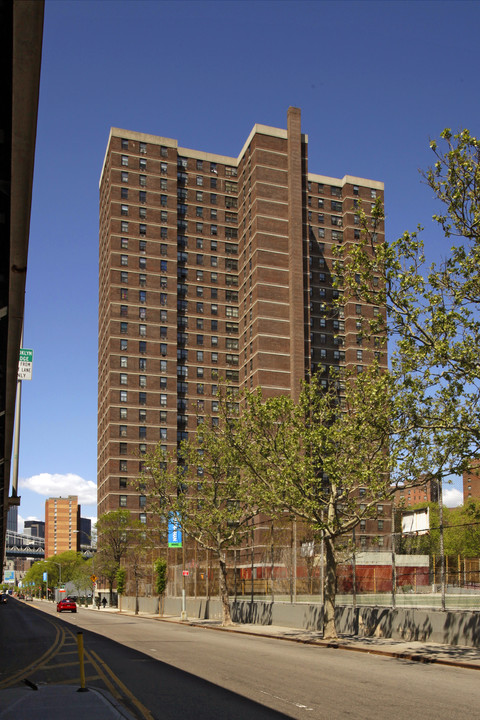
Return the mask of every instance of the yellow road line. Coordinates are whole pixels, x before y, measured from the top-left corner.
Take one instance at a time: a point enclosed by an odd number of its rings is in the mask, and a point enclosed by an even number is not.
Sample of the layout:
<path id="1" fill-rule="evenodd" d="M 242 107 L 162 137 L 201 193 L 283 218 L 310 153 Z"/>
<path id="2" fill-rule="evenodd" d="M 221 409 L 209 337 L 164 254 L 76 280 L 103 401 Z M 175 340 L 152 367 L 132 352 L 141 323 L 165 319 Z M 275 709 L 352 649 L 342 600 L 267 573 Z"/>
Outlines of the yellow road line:
<path id="1" fill-rule="evenodd" d="M 93 650 L 89 652 L 95 659 L 105 672 L 109 674 L 112 679 L 125 695 L 130 699 L 133 704 L 142 715 L 145 720 L 154 720 L 154 719 L 149 710 L 139 701 L 101 658 Z"/>
<path id="2" fill-rule="evenodd" d="M 56 631 L 56 635 L 51 647 L 44 652 L 41 656 L 31 663 L 17 671 L 12 675 L 0 682 L 0 688 L 6 688 L 12 685 L 20 679 L 28 675 L 33 669 L 37 669 L 47 663 L 50 657 L 54 657 L 63 643 L 65 638 L 65 630 L 47 618 L 45 619 L 53 625 L 54 625 Z"/>

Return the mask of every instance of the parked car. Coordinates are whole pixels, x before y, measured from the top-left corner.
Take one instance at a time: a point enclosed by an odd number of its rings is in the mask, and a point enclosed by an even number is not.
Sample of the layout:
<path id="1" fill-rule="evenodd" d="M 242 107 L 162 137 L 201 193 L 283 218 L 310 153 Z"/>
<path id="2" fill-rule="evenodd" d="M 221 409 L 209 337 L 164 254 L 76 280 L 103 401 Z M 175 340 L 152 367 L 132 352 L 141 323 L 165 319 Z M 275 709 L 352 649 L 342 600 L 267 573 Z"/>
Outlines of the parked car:
<path id="1" fill-rule="evenodd" d="M 76 613 L 77 611 L 77 607 L 76 602 L 68 598 L 62 600 L 57 603 L 57 612 L 69 611 Z"/>
<path id="2" fill-rule="evenodd" d="M 27 595 L 25 599 L 27 600 L 25 601 L 32 601 L 33 603 L 33 597 L 31 595 Z"/>
<path id="3" fill-rule="evenodd" d="M 7 594 L 1 594 L 0 597 L 0 602 L 2 603 L 6 603 L 7 601 Z"/>

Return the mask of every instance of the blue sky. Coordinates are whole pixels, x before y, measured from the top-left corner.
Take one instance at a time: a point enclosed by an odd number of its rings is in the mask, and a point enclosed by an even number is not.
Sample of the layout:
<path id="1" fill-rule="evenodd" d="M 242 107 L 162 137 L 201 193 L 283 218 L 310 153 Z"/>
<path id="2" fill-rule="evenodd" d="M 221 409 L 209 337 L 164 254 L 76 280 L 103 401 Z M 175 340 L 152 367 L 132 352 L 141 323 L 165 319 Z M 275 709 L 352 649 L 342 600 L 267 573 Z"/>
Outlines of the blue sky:
<path id="1" fill-rule="evenodd" d="M 33 381 L 23 383 L 20 465 L 21 518 L 44 518 L 44 498 L 78 493 L 84 516 L 95 518 L 97 370 L 98 184 L 110 126 L 177 138 L 179 145 L 236 157 L 255 122 L 285 128 L 287 107 L 293 105 L 302 109 L 302 130 L 309 135 L 309 171 L 339 177 L 347 174 L 385 181 L 387 236 L 392 239 L 421 222 L 429 254 L 438 259 L 447 246 L 430 218 L 435 209 L 429 189 L 422 183 L 418 170 L 434 161 L 428 144 L 446 126 L 479 134 L 480 102 L 480 4 L 476 2 L 340 2 L 243 1 L 194 2 L 46 0 L 43 55 L 25 314 L 24 347 L 34 348 Z"/>

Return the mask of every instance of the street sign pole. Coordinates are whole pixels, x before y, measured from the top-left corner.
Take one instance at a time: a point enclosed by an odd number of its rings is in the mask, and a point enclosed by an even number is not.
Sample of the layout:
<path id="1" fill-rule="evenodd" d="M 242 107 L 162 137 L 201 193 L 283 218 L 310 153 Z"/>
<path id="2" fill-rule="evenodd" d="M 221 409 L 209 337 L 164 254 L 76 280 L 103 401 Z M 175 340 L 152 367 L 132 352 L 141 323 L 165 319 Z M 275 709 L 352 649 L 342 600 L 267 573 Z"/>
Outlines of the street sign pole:
<path id="1" fill-rule="evenodd" d="M 186 580 L 185 559 L 185 549 L 184 532 L 182 532 L 182 582 L 183 580 L 182 587 L 182 602 L 181 621 L 187 621 L 186 603 L 186 588 L 185 584 Z"/>
<path id="2" fill-rule="evenodd" d="M 22 380 L 31 380 L 32 376 L 33 354 L 33 350 L 20 348 L 17 378 L 17 387 L 15 411 L 14 428 L 13 465 L 12 466 L 12 498 L 18 498 L 18 479 L 19 457 L 20 428 L 21 408 L 21 400 Z M 23 344 L 23 330 L 20 343 Z"/>

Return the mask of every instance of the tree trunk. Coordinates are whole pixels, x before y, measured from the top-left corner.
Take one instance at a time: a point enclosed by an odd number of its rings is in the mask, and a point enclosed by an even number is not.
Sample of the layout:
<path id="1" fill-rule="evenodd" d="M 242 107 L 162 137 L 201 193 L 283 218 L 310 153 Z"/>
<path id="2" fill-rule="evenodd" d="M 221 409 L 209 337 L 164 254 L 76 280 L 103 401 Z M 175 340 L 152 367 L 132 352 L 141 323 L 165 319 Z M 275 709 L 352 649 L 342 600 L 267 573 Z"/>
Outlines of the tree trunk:
<path id="1" fill-rule="evenodd" d="M 135 615 L 138 615 L 139 611 L 139 607 L 138 590 L 138 581 L 135 581 Z"/>
<path id="2" fill-rule="evenodd" d="M 335 612 L 337 585 L 337 576 L 336 574 L 337 564 L 333 539 L 327 535 L 324 539 L 326 554 L 326 566 L 324 596 L 324 608 L 323 635 L 324 639 L 335 639 L 338 637 L 336 629 L 335 616 Z"/>
<path id="3" fill-rule="evenodd" d="M 227 567 L 225 559 L 222 555 L 219 555 L 220 577 L 220 591 L 222 607 L 222 625 L 224 626 L 233 624 L 232 623 L 227 582 Z"/>

